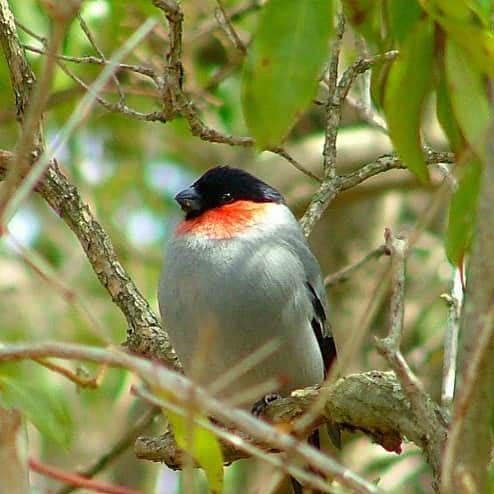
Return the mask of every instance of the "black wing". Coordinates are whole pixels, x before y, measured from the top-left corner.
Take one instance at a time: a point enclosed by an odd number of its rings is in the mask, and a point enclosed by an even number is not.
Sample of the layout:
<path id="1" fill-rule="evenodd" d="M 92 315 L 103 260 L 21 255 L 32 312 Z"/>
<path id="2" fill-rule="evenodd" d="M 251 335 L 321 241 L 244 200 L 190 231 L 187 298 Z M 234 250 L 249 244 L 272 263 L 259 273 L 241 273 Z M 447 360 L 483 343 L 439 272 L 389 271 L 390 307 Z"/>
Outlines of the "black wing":
<path id="1" fill-rule="evenodd" d="M 314 310 L 314 316 L 311 322 L 312 327 L 317 339 L 324 363 L 325 375 L 327 375 L 336 358 L 336 349 L 333 337 L 329 333 L 326 329 L 328 325 L 325 309 L 314 288 L 309 282 L 305 282 L 310 293 L 312 303 Z"/>

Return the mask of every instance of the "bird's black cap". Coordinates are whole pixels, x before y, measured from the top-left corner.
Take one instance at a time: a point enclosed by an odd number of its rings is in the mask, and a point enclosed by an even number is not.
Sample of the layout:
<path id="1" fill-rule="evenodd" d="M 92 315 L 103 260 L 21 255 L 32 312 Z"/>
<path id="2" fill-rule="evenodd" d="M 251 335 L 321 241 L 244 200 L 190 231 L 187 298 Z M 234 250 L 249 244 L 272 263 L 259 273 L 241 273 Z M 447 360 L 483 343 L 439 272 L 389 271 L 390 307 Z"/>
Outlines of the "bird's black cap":
<path id="1" fill-rule="evenodd" d="M 180 192 L 175 198 L 186 214 L 186 219 L 197 217 L 206 211 L 239 200 L 245 200 L 255 202 L 271 202 L 283 204 L 284 199 L 280 192 L 253 175 L 241 169 L 227 166 L 218 166 L 209 170 L 205 173 L 188 188 Z"/>

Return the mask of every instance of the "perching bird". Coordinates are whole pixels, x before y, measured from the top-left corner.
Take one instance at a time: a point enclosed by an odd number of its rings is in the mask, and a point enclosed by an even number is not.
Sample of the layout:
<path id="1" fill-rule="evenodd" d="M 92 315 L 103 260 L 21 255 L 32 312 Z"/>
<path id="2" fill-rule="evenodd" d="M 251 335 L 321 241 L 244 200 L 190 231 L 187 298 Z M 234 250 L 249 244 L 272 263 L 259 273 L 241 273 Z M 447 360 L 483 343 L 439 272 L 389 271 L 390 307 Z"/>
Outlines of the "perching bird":
<path id="1" fill-rule="evenodd" d="M 177 194 L 175 198 L 185 213 L 185 219 L 179 223 L 169 244 L 159 287 L 159 307 L 172 343 L 186 371 L 194 367 L 194 359 L 201 359 L 199 379 L 202 384 L 212 383 L 272 339 L 280 345 L 276 352 L 238 377 L 222 393 L 227 397 L 253 387 L 276 376 L 283 383 L 277 392 L 285 393 L 322 382 L 336 354 L 328 320 L 328 308 L 319 264 L 310 250 L 296 219 L 286 205 L 283 196 L 274 188 L 244 170 L 224 166 L 211 169 L 189 187 Z M 263 396 L 249 396 L 251 405 Z"/>

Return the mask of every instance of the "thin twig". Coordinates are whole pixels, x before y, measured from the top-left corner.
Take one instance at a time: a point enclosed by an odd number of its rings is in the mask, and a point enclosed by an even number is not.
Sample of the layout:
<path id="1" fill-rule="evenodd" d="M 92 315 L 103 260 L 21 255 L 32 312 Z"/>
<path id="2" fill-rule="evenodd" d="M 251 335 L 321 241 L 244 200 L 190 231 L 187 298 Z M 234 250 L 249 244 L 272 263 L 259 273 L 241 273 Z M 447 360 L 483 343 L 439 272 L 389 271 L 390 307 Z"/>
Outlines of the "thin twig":
<path id="1" fill-rule="evenodd" d="M 151 389 L 166 390 L 167 399 L 175 406 L 182 404 L 182 412 L 187 413 L 187 404 L 183 402 L 192 392 L 198 405 L 205 415 L 210 415 L 221 422 L 242 431 L 254 439 L 282 451 L 293 450 L 296 454 L 295 462 L 301 460 L 308 465 L 356 492 L 364 494 L 381 492 L 377 487 L 312 447 L 260 420 L 243 410 L 235 409 L 211 396 L 182 375 L 172 371 L 154 362 L 119 351 L 66 343 L 37 343 L 32 344 L 14 344 L 0 346 L 0 362 L 52 357 L 71 359 L 79 359 L 106 364 L 113 367 L 125 368 L 135 373 L 148 383 Z"/>
<path id="2" fill-rule="evenodd" d="M 46 368 L 63 376 L 81 388 L 90 389 L 96 389 L 99 387 L 105 371 L 105 366 L 102 366 L 95 377 L 86 372 L 81 372 L 79 369 L 75 372 L 63 366 L 44 359 L 32 359 L 36 362 Z"/>
<path id="3" fill-rule="evenodd" d="M 384 338 L 376 338 L 376 346 L 378 350 L 386 359 L 396 374 L 411 405 L 411 413 L 415 415 L 417 419 L 430 426 L 433 422 L 437 421 L 437 412 L 432 403 L 431 399 L 424 390 L 421 383 L 409 366 L 401 352 L 400 347 L 404 326 L 404 311 L 406 260 L 408 252 L 408 240 L 405 235 L 397 236 L 389 229 L 385 229 L 385 244 L 391 254 L 391 285 L 390 318 L 388 335 Z M 432 465 L 436 476 L 439 476 L 440 468 L 441 452 L 446 438 L 443 430 L 439 436 L 436 431 L 430 430 L 429 455 L 436 460 Z"/>
<path id="4" fill-rule="evenodd" d="M 106 494 L 142 494 L 141 491 L 126 487 L 107 483 L 86 478 L 80 475 L 69 472 L 53 466 L 42 463 L 30 457 L 29 462 L 29 466 L 31 470 L 41 475 L 71 484 L 80 488 L 84 488 L 91 491 Z"/>
<path id="5" fill-rule="evenodd" d="M 272 152 L 284 158 L 285 159 L 298 170 L 313 179 L 320 183 L 322 182 L 322 179 L 316 175 L 306 168 L 288 153 L 284 148 L 280 147 L 272 148 L 267 150 Z"/>
<path id="6" fill-rule="evenodd" d="M 89 27 L 82 17 L 80 13 L 78 13 L 77 17 L 82 30 L 86 36 L 86 37 L 93 48 L 103 61 L 105 65 L 107 63 L 105 55 L 102 51 L 98 46 L 94 37 L 89 28 Z M 120 85 L 118 78 L 115 72 L 112 72 L 111 78 L 114 82 L 116 88 L 119 95 L 119 102 L 123 105 L 125 100 L 125 96 Z"/>
<path id="7" fill-rule="evenodd" d="M 247 15 L 260 9 L 265 0 L 250 0 L 240 4 L 232 6 L 231 10 L 227 14 L 227 19 L 231 22 L 238 20 Z M 198 29 L 186 38 L 186 41 L 191 42 L 196 42 L 199 38 L 209 34 L 215 30 L 220 28 L 216 19 L 208 18 L 198 28 Z"/>
<path id="8" fill-rule="evenodd" d="M 57 151 L 67 140 L 87 114 L 91 107 L 99 90 L 105 85 L 107 80 L 111 77 L 115 67 L 129 51 L 133 49 L 154 27 L 156 23 L 155 19 L 150 18 L 118 49 L 112 58 L 112 62 L 104 68 L 101 74 L 92 86 L 92 91 L 86 94 L 68 120 L 66 124 L 57 136 L 51 148 L 43 151 L 39 159 L 31 168 L 21 184 L 5 205 L 4 213 L 2 218 L 4 225 L 11 218 L 20 205 L 28 196 L 49 165 L 50 160 Z"/>
<path id="9" fill-rule="evenodd" d="M 55 56 L 59 60 L 81 64 L 85 64 L 106 65 L 111 62 L 97 57 L 91 56 L 78 57 L 58 54 Z M 138 73 L 146 76 L 154 80 L 156 75 L 153 69 L 141 65 L 137 65 L 121 63 L 117 65 L 117 71 L 122 70 L 126 70 Z M 28 51 L 44 55 L 47 54 L 46 50 L 30 45 L 24 44 L 21 46 Z"/>
<path id="10" fill-rule="evenodd" d="M 324 180 L 330 182 L 337 176 L 336 167 L 336 138 L 341 118 L 341 100 L 337 98 L 338 74 L 338 69 L 342 40 L 345 28 L 345 20 L 343 15 L 339 13 L 337 24 L 336 33 L 332 43 L 331 58 L 328 71 L 328 93 L 325 108 L 326 117 L 325 140 L 323 150 L 323 162 Z"/>
<path id="11" fill-rule="evenodd" d="M 232 24 L 230 19 L 224 7 L 222 0 L 216 0 L 217 8 L 215 12 L 215 16 L 220 26 L 223 30 L 227 36 L 232 42 L 235 47 L 241 55 L 245 55 L 247 53 L 247 49 L 241 40 Z"/>
<path id="12" fill-rule="evenodd" d="M 111 103 L 94 91 L 93 86 L 87 84 L 70 70 L 60 59 L 57 63 L 64 73 L 68 75 L 72 80 L 86 91 L 86 94 L 92 94 L 96 101 L 107 110 L 113 113 L 121 113 L 131 118 L 146 121 L 163 121 L 163 116 L 161 112 L 155 112 L 143 113 L 128 107 L 122 99 L 117 103 Z"/>
<path id="13" fill-rule="evenodd" d="M 110 449 L 101 456 L 89 467 L 78 471 L 77 474 L 86 478 L 91 478 L 105 469 L 110 464 L 114 461 L 123 453 L 130 448 L 138 436 L 149 426 L 161 411 L 155 407 L 149 407 L 146 411 L 131 424 L 129 429 L 125 433 Z M 69 494 L 78 488 L 72 485 L 68 485 L 58 490 L 56 494 Z"/>
<path id="14" fill-rule="evenodd" d="M 328 94 L 325 105 L 326 119 L 325 138 L 323 150 L 323 160 L 324 178 L 318 190 L 313 196 L 301 220 L 301 225 L 304 233 L 307 237 L 316 223 L 330 204 L 342 189 L 338 188 L 341 183 L 336 170 L 336 139 L 341 119 L 342 106 L 353 82 L 358 75 L 365 72 L 377 61 L 387 57 L 395 57 L 397 52 L 390 52 L 367 59 L 360 59 L 346 69 L 337 83 L 337 73 L 339 54 L 344 28 L 343 16 L 340 16 L 337 31 L 336 40 L 334 44 L 327 83 L 328 89 Z"/>
<path id="15" fill-rule="evenodd" d="M 378 259 L 383 255 L 388 253 L 386 245 L 381 245 L 368 253 L 362 258 L 356 262 L 350 265 L 343 268 L 335 273 L 332 274 L 325 277 L 324 281 L 325 287 L 333 286 L 346 281 L 358 270 L 371 260 Z"/>

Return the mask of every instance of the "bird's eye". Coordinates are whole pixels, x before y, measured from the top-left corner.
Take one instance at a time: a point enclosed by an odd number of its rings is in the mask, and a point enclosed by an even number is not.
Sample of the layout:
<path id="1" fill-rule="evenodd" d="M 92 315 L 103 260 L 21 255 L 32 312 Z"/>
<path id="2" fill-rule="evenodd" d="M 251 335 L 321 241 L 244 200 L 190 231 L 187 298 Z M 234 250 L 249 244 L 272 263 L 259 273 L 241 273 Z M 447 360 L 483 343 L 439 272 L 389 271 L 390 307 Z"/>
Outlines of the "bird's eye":
<path id="1" fill-rule="evenodd" d="M 224 193 L 223 193 L 220 198 L 222 204 L 224 204 L 232 202 L 234 199 L 232 194 L 228 192 Z"/>

